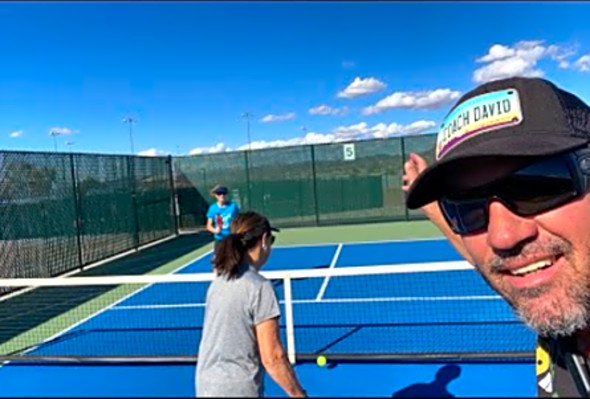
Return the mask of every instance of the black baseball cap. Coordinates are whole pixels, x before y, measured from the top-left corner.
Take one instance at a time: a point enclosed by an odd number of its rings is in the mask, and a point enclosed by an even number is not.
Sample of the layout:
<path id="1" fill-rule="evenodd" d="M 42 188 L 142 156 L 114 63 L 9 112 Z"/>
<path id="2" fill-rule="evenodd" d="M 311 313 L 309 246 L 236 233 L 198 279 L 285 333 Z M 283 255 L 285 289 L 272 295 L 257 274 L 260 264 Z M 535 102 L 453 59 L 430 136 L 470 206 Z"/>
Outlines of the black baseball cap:
<path id="1" fill-rule="evenodd" d="M 575 95 L 562 89 L 546 79 L 516 77 L 486 83 L 463 95 L 446 116 L 437 136 L 434 162 L 416 178 L 409 190 L 406 199 L 407 207 L 411 209 L 420 208 L 453 190 L 470 188 L 460 185 L 458 177 L 463 171 L 478 167 L 478 163 L 505 157 L 518 159 L 525 163 L 542 157 L 554 155 L 587 145 L 590 141 L 590 107 Z M 491 164 L 487 165 L 498 173 L 489 175 L 489 181 L 507 176 L 515 170 L 496 168 Z M 479 180 L 478 185 L 487 183 Z"/>
<path id="2" fill-rule="evenodd" d="M 216 185 L 211 191 L 211 193 L 216 194 L 227 194 L 228 192 L 228 188 L 222 185 Z"/>

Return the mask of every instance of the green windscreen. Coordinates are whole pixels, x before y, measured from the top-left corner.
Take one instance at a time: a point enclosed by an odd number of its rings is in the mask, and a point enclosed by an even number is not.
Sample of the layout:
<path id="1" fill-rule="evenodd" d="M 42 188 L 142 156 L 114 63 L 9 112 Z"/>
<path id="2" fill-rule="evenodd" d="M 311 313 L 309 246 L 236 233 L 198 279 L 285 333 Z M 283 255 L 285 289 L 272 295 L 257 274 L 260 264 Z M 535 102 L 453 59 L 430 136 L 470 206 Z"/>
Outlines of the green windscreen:
<path id="1" fill-rule="evenodd" d="M 170 158 L 54 153 L 0 152 L 0 257 L 0 277 L 34 278 L 55 276 L 171 235 L 176 234 L 170 162 Z"/>
<path id="2" fill-rule="evenodd" d="M 217 184 L 229 186 L 231 198 L 243 209 L 257 210 L 268 216 L 276 225 L 293 226 L 373 222 L 424 218 L 420 211 L 408 211 L 405 206 L 405 196 L 401 188 L 404 163 L 410 152 L 417 152 L 431 162 L 434 150 L 435 136 L 430 134 L 357 141 L 353 142 L 312 145 L 178 157 L 174 159 L 175 183 L 179 210 L 180 228 L 197 228 L 205 225 L 207 207 L 214 201 L 208 191 Z"/>

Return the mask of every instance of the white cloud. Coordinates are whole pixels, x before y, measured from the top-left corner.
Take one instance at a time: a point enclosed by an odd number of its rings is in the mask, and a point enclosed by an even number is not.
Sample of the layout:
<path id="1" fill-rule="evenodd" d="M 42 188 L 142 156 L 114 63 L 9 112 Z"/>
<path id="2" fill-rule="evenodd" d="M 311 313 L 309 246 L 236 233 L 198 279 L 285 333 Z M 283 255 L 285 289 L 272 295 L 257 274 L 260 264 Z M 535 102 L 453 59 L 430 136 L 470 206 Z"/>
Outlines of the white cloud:
<path id="1" fill-rule="evenodd" d="M 74 132 L 69 128 L 65 127 L 54 127 L 49 130 L 49 134 L 52 135 L 58 136 L 59 135 L 70 135 Z"/>
<path id="2" fill-rule="evenodd" d="M 136 155 L 143 156 L 153 157 L 156 156 L 165 156 L 169 155 L 169 153 L 164 151 L 153 148 L 150 149 L 138 152 L 138 154 Z"/>
<path id="3" fill-rule="evenodd" d="M 387 110 L 399 108 L 412 109 L 418 109 L 431 110 L 440 108 L 450 102 L 459 98 L 460 92 L 449 89 L 435 89 L 437 90 L 406 92 L 396 92 L 386 97 L 379 101 L 374 105 L 364 108 L 361 112 L 365 115 L 371 115 L 380 113 Z"/>
<path id="4" fill-rule="evenodd" d="M 327 133 L 309 132 L 305 136 L 286 140 L 266 141 L 252 142 L 252 149 L 272 148 L 297 145 L 329 143 L 358 140 L 372 138 L 384 138 L 388 137 L 412 134 L 429 133 L 437 124 L 433 121 L 428 121 L 420 120 L 407 125 L 403 125 L 395 123 L 388 124 L 380 123 L 370 127 L 366 122 L 362 122 L 347 126 L 340 126 Z M 243 150 L 249 147 L 245 145 L 237 148 L 237 150 Z"/>
<path id="5" fill-rule="evenodd" d="M 244 150 L 251 148 L 253 150 L 258 149 L 283 147 L 310 144 L 330 143 L 335 141 L 336 137 L 332 134 L 324 134 L 313 132 L 309 132 L 304 136 L 284 140 L 264 141 L 265 140 L 251 142 L 250 146 L 246 144 L 236 148 L 237 151 Z"/>
<path id="6" fill-rule="evenodd" d="M 586 54 L 588 55 L 581 56 L 578 60 L 573 63 L 574 68 L 578 69 L 579 71 L 586 72 L 590 71 L 590 54 Z"/>
<path id="7" fill-rule="evenodd" d="M 332 116 L 340 115 L 344 115 L 348 113 L 348 107 L 335 108 L 327 105 L 318 105 L 320 106 L 313 107 L 309 109 L 309 114 L 314 115 L 334 115 Z"/>
<path id="8" fill-rule="evenodd" d="M 261 140 L 242 145 L 234 149 L 226 147 L 222 142 L 215 146 L 203 148 L 197 148 L 190 151 L 190 155 L 196 155 L 208 153 L 246 150 L 250 147 L 253 150 L 260 149 L 315 144 L 332 143 L 372 138 L 382 138 L 405 135 L 415 134 L 430 133 L 437 124 L 433 121 L 420 120 L 407 125 L 403 125 L 395 123 L 380 123 L 370 127 L 366 122 L 362 122 L 352 125 L 335 127 L 331 132 L 308 132 L 304 136 L 287 139 L 269 141 Z"/>
<path id="9" fill-rule="evenodd" d="M 195 155 L 211 153 L 217 153 L 227 151 L 229 151 L 229 147 L 228 149 L 225 144 L 221 142 L 213 146 L 207 147 L 198 147 L 191 150 L 189 152 L 190 155 Z"/>
<path id="10" fill-rule="evenodd" d="M 350 99 L 369 94 L 375 93 L 382 90 L 386 88 L 386 84 L 382 82 L 375 78 L 364 78 L 356 77 L 345 89 L 337 94 L 337 97 Z"/>
<path id="11" fill-rule="evenodd" d="M 280 122 L 294 119 L 295 118 L 295 114 L 294 112 L 284 114 L 278 115 L 269 114 L 264 117 L 259 121 L 266 123 L 275 122 Z"/>
<path id="12" fill-rule="evenodd" d="M 396 123 L 392 123 L 388 125 L 384 123 L 377 124 L 371 129 L 373 137 L 378 138 L 382 138 L 394 136 L 417 134 L 432 132 L 432 130 L 437 124 L 433 121 L 429 121 L 421 120 L 412 123 L 409 125 L 401 125 Z"/>
<path id="13" fill-rule="evenodd" d="M 15 131 L 10 134 L 10 138 L 17 138 L 21 137 L 24 133 L 23 130 L 17 130 L 19 131 Z"/>
<path id="14" fill-rule="evenodd" d="M 568 59 L 575 55 L 577 52 L 576 46 L 546 45 L 544 41 L 538 40 L 516 42 L 513 46 L 508 46 L 500 44 L 495 44 L 490 47 L 487 54 L 477 59 L 476 62 L 481 63 L 487 63 L 487 65 L 477 69 L 473 73 L 472 78 L 474 82 L 480 83 L 517 76 L 526 77 L 540 77 L 544 76 L 544 71 L 538 67 L 539 60 L 548 59 L 557 63 L 558 67 L 564 69 L 572 67 L 572 63 Z M 584 70 L 578 67 L 577 69 Z"/>
<path id="15" fill-rule="evenodd" d="M 335 141 L 342 140 L 346 140 L 358 138 L 364 138 L 368 134 L 370 130 L 366 122 L 361 122 L 348 126 L 341 126 L 334 129 L 332 133 L 335 135 Z"/>
<path id="16" fill-rule="evenodd" d="M 477 62 L 491 62 L 504 59 L 510 57 L 514 56 L 516 52 L 515 50 L 509 47 L 498 44 L 494 44 L 490 49 L 487 55 L 484 56 L 477 59 Z"/>
<path id="17" fill-rule="evenodd" d="M 564 69 L 571 67 L 571 62 L 567 59 L 573 56 L 577 53 L 577 49 L 572 46 L 568 47 L 564 47 L 555 45 L 551 45 L 547 47 L 547 52 L 551 59 L 557 62 L 559 68 Z"/>

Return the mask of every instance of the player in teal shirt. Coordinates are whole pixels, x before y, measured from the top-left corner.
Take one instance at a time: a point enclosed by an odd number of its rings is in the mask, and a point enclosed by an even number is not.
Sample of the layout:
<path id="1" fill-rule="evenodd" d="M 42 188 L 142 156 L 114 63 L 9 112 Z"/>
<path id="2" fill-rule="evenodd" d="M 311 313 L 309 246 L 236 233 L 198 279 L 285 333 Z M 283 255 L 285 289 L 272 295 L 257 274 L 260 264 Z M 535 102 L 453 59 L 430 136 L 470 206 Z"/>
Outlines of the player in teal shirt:
<path id="1" fill-rule="evenodd" d="M 212 189 L 211 194 L 216 198 L 216 202 L 209 207 L 207 214 L 207 230 L 214 234 L 215 243 L 214 244 L 214 252 L 216 251 L 220 241 L 230 235 L 230 227 L 233 217 L 238 214 L 240 210 L 236 203 L 229 200 L 227 187 L 219 185 L 217 185 Z"/>

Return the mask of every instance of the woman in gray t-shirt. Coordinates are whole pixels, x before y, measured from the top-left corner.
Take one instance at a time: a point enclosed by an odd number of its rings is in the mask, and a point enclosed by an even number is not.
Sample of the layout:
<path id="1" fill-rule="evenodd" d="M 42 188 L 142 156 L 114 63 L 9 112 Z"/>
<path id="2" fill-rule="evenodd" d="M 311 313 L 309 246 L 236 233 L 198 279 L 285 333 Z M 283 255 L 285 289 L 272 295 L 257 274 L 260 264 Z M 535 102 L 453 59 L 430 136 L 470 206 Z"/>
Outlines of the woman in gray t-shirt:
<path id="1" fill-rule="evenodd" d="M 196 377 L 197 397 L 251 397 L 264 396 L 264 370 L 290 397 L 301 397 L 306 396 L 288 360 L 280 339 L 278 322 L 280 313 L 277 297 L 271 282 L 257 272 L 268 260 L 274 240 L 273 231 L 277 231 L 264 216 L 254 212 L 247 212 L 236 215 L 231 224 L 231 235 L 223 240 L 219 245 L 213 264 L 217 276 L 208 289 L 202 337 L 199 348 Z"/>

